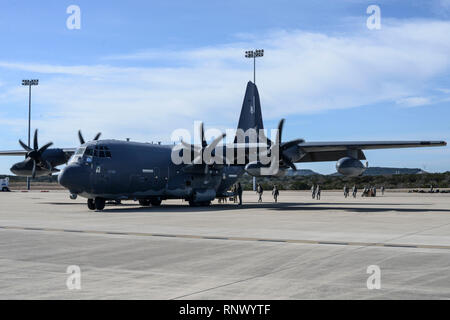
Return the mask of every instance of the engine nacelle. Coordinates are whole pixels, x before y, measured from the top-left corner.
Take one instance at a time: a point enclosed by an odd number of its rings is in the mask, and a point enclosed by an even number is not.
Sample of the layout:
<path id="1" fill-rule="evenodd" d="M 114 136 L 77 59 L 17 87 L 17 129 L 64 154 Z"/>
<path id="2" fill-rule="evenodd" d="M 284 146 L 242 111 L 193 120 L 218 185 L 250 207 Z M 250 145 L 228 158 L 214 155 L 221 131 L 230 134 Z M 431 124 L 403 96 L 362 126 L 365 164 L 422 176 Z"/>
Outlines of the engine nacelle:
<path id="1" fill-rule="evenodd" d="M 343 175 L 352 177 L 361 175 L 366 169 L 363 164 L 359 160 L 349 157 L 345 157 L 340 159 L 339 159 L 336 164 L 336 170 Z"/>
<path id="2" fill-rule="evenodd" d="M 264 176 L 270 176 L 281 177 L 285 175 L 285 170 L 281 168 L 278 168 L 275 172 L 271 172 L 269 175 L 268 173 L 270 166 L 270 164 L 266 165 L 263 164 L 258 161 L 254 162 L 251 162 L 246 165 L 245 170 L 249 175 L 257 177 Z M 261 170 L 264 169 L 266 170 Z"/>
<path id="3" fill-rule="evenodd" d="M 200 202 L 211 201 L 215 199 L 216 195 L 216 191 L 213 189 L 205 189 L 203 190 L 195 190 L 193 194 L 193 200 L 196 202 Z"/>

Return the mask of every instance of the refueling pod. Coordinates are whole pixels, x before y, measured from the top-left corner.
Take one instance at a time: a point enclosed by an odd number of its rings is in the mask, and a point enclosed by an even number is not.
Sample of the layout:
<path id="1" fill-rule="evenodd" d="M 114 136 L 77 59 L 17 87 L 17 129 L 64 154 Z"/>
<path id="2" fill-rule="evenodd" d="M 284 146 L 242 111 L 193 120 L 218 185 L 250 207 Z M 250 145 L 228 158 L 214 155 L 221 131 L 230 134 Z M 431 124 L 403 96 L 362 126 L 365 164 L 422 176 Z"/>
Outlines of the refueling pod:
<path id="1" fill-rule="evenodd" d="M 279 168 L 271 170 L 270 168 L 270 164 L 265 165 L 258 161 L 254 161 L 256 162 L 252 162 L 248 163 L 245 167 L 245 170 L 249 175 L 257 177 L 264 176 L 271 176 L 280 177 L 284 176 L 286 172 L 284 168 Z"/>
<path id="2" fill-rule="evenodd" d="M 361 175 L 366 169 L 366 167 L 359 160 L 349 157 L 345 157 L 340 159 L 339 159 L 336 164 L 336 170 L 343 175 L 352 177 Z"/>

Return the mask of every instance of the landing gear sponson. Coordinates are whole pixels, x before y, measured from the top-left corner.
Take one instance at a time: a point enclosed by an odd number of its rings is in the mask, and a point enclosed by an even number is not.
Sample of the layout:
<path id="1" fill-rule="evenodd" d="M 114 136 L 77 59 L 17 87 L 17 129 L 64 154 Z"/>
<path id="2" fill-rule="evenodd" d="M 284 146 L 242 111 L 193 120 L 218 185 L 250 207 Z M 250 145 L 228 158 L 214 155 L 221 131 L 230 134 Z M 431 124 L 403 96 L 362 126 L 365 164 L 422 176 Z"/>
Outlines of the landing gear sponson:
<path id="1" fill-rule="evenodd" d="M 103 210 L 105 206 L 106 200 L 103 198 L 98 197 L 94 199 L 88 199 L 87 201 L 87 205 L 90 210 Z M 138 203 L 142 206 L 160 206 L 162 202 L 162 200 L 158 198 L 154 199 L 140 199 Z M 120 204 L 120 200 L 116 200 L 115 202 L 116 204 Z"/>

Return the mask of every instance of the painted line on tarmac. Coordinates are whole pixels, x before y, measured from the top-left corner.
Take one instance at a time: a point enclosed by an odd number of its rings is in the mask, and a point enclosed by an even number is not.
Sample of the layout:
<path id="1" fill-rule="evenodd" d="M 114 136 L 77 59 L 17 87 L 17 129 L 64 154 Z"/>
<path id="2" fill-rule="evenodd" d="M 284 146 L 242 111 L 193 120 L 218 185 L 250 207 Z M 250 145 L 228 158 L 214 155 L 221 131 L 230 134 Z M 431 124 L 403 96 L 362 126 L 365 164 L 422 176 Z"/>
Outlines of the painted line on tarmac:
<path id="1" fill-rule="evenodd" d="M 5 226 L 0 226 L 0 229 L 12 230 L 33 231 L 60 232 L 94 234 L 111 235 L 128 236 L 151 237 L 184 238 L 189 239 L 218 240 L 246 241 L 253 242 L 285 243 L 306 244 L 345 246 L 356 246 L 402 248 L 411 248 L 418 249 L 416 248 L 431 249 L 443 249 L 450 250 L 450 245 L 420 245 L 412 244 L 380 243 L 358 242 L 348 242 L 326 241 L 304 240 L 282 239 L 269 239 L 259 238 L 237 237 L 204 236 L 194 235 L 163 234 L 155 233 L 124 232 L 106 231 L 86 230 L 64 229 L 27 227 Z"/>

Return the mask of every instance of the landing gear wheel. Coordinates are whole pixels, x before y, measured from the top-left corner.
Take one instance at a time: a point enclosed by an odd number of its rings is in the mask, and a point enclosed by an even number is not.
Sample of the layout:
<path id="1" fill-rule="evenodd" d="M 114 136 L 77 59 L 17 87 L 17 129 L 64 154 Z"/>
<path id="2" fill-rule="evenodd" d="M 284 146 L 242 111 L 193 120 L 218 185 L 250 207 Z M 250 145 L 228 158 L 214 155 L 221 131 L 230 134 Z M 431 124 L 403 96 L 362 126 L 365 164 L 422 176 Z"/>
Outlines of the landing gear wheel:
<path id="1" fill-rule="evenodd" d="M 192 200 L 190 200 L 189 203 L 190 206 L 193 207 L 203 207 L 210 206 L 211 202 L 211 201 L 196 202 Z"/>
<path id="2" fill-rule="evenodd" d="M 95 204 L 93 199 L 88 199 L 87 201 L 87 205 L 90 210 L 95 210 Z"/>
<path id="3" fill-rule="evenodd" d="M 139 204 L 142 206 L 150 206 L 150 200 L 142 199 L 140 201 L 139 199 Z"/>
<path id="4" fill-rule="evenodd" d="M 154 206 L 160 206 L 162 202 L 162 200 L 158 199 L 154 199 L 150 200 L 151 205 Z"/>
<path id="5" fill-rule="evenodd" d="M 105 205 L 105 199 L 97 197 L 96 199 L 95 197 L 95 208 L 96 210 L 100 210 L 100 211 L 104 209 Z"/>

